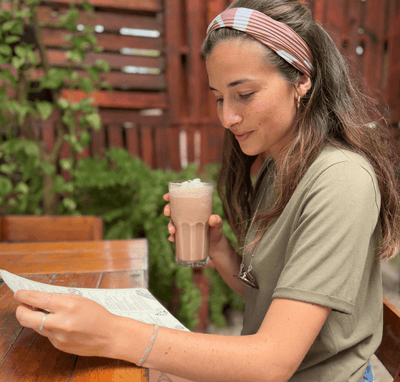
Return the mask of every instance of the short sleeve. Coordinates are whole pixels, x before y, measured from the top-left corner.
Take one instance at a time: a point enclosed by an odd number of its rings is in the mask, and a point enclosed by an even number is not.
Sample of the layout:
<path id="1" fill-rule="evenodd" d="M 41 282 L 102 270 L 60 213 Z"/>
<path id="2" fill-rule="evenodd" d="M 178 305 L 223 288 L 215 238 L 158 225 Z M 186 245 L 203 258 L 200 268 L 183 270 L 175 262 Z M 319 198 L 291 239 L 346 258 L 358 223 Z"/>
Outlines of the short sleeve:
<path id="1" fill-rule="evenodd" d="M 371 263 L 376 245 L 376 234 L 380 202 L 380 198 L 375 177 L 371 171 L 352 161 L 343 161 L 332 165 L 323 171 L 304 192 L 303 201 L 287 247 L 285 264 L 273 294 L 273 298 L 289 298 L 331 307 L 333 309 L 351 315 L 367 262 Z"/>

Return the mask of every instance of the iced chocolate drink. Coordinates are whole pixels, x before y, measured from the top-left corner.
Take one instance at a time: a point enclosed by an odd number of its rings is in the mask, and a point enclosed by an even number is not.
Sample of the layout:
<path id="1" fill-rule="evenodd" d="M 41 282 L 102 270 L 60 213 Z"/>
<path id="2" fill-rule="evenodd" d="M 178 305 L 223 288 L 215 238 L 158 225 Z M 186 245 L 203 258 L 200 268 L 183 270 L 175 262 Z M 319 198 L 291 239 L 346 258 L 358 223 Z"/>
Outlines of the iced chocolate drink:
<path id="1" fill-rule="evenodd" d="M 208 263 L 209 239 L 209 229 L 208 220 L 212 213 L 212 206 L 214 186 L 213 182 L 203 182 L 198 179 L 181 182 L 170 182 L 169 187 L 171 214 L 171 219 L 176 229 L 175 240 L 175 245 L 176 263 L 185 266 L 202 266 Z"/>

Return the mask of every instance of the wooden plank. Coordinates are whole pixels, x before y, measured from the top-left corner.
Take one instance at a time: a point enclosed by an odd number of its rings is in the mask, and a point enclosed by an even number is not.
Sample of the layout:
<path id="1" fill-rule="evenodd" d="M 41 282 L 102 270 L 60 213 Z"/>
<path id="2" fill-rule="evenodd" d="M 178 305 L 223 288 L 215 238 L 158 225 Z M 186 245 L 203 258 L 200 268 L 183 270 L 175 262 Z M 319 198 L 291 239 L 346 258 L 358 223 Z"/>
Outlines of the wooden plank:
<path id="1" fill-rule="evenodd" d="M 147 240 L 143 239 L 136 239 L 134 240 L 127 240 L 73 242 L 5 244 L 0 244 L 0 256 L 2 268 L 14 273 L 25 274 L 67 273 L 78 272 L 84 273 L 110 271 L 125 271 L 137 269 L 147 269 L 147 263 L 148 251 Z"/>
<path id="2" fill-rule="evenodd" d="M 316 21 L 321 25 L 323 25 L 325 22 L 325 18 L 326 2 L 330 0 L 315 0 L 314 3 L 314 7 L 313 12 L 314 10 L 313 16 Z"/>
<path id="3" fill-rule="evenodd" d="M 345 4 L 345 0 L 331 0 L 326 4 L 325 17 L 325 21 L 324 26 L 334 41 L 339 51 L 343 51 L 342 43 L 343 35 L 342 37 L 344 21 Z"/>
<path id="4" fill-rule="evenodd" d="M 346 7 L 346 20 L 343 25 L 344 35 L 346 46 L 343 50 L 343 53 L 350 65 L 350 72 L 352 77 L 359 82 L 361 81 L 361 62 L 360 57 L 357 53 L 356 49 L 361 44 L 361 35 L 363 34 L 362 19 L 362 3 L 358 0 L 348 0 Z"/>
<path id="5" fill-rule="evenodd" d="M 140 147 L 138 133 L 138 127 L 134 124 L 130 127 L 126 129 L 126 148 L 131 155 L 139 157 L 140 155 Z"/>
<path id="6" fill-rule="evenodd" d="M 144 162 L 151 168 L 155 167 L 154 166 L 154 158 L 153 135 L 153 130 L 151 126 L 147 126 L 143 125 L 140 130 L 141 142 L 140 146 L 141 148 L 141 157 Z"/>
<path id="7" fill-rule="evenodd" d="M 97 60 L 103 60 L 107 61 L 111 69 L 119 69 L 128 66 L 133 66 L 159 69 L 163 73 L 165 66 L 165 59 L 162 57 L 147 57 L 131 56 L 112 53 L 96 53 L 90 52 L 86 54 L 86 58 L 84 62 L 85 65 L 90 65 L 95 64 Z M 50 65 L 57 66 L 70 66 L 69 62 L 66 56 L 67 52 L 62 50 L 55 50 L 49 49 L 47 52 Z M 83 65 L 83 63 L 77 63 L 76 66 L 78 67 Z"/>
<path id="8" fill-rule="evenodd" d="M 41 122 L 41 141 L 44 143 L 45 147 L 46 153 L 50 153 L 51 149 L 52 149 L 55 142 L 56 137 L 55 128 L 55 120 L 59 118 L 59 113 L 54 111 L 50 117 L 46 120 Z"/>
<path id="9" fill-rule="evenodd" d="M 93 27 L 97 25 L 102 25 L 105 29 L 105 31 L 118 31 L 122 28 L 129 28 L 153 30 L 161 31 L 163 29 L 162 22 L 155 17 L 144 15 L 129 14 L 123 13 L 125 9 L 121 9 L 121 13 L 111 12 L 103 12 L 97 8 L 94 13 L 81 11 L 76 24 Z M 69 8 L 62 4 L 54 6 L 40 5 L 37 12 L 39 22 L 43 23 L 46 25 L 59 25 L 59 18 L 67 13 Z M 98 38 L 101 35 L 97 34 Z"/>
<path id="10" fill-rule="evenodd" d="M 170 160 L 170 169 L 174 171 L 181 171 L 180 154 L 179 137 L 180 127 L 176 125 L 173 125 L 168 127 L 166 131 L 168 139 L 167 142 L 169 150 Z"/>
<path id="11" fill-rule="evenodd" d="M 102 118 L 102 124 L 118 123 L 123 124 L 127 122 L 135 124 L 161 125 L 165 125 L 165 116 L 163 115 L 160 116 L 156 115 L 144 115 L 142 112 L 134 110 L 127 110 L 105 109 L 100 109 L 99 112 Z"/>
<path id="12" fill-rule="evenodd" d="M 165 8 L 165 34 L 166 54 L 167 68 L 166 73 L 169 104 L 170 118 L 171 123 L 177 123 L 184 113 L 184 99 L 183 95 L 184 83 L 181 50 L 183 43 L 182 39 L 184 35 L 182 27 L 183 23 L 182 4 L 182 0 L 167 0 L 164 2 Z"/>
<path id="13" fill-rule="evenodd" d="M 188 159 L 187 157 L 189 163 L 193 163 L 195 159 L 195 147 L 194 140 L 195 126 L 191 126 L 190 128 L 186 127 L 185 129 L 186 133 L 187 141 Z"/>
<path id="14" fill-rule="evenodd" d="M 76 356 L 55 349 L 46 337 L 40 336 L 32 330 L 24 328 L 15 343 L 13 347 L 3 362 L 0 371 L 0 380 L 21 381 L 35 380 L 32 376 L 40 376 L 40 380 L 45 381 L 60 381 L 66 382 L 70 380 L 70 374 L 76 359 Z M 81 287 L 97 287 L 101 275 L 85 274 L 80 275 L 66 275 L 55 278 L 54 284 L 63 286 L 78 285 Z M 45 275 L 42 281 L 47 282 L 51 275 Z M 39 281 L 37 277 L 30 276 L 27 278 Z M 14 363 L 18 363 L 18 367 L 14 367 Z M 48 357 L 47 354 L 52 354 L 52 357 Z M 32 352 L 36 354 L 32 358 Z M 9 373 L 6 375 L 2 374 L 5 372 Z M 46 362 L 42 362 L 45 358 Z"/>
<path id="15" fill-rule="evenodd" d="M 164 74 L 160 75 L 133 74 L 113 71 L 108 73 L 101 73 L 101 79 L 106 82 L 115 89 L 128 90 L 166 90 L 166 78 Z M 30 80 L 40 80 L 44 75 L 44 71 L 39 69 L 40 70 L 32 70 L 30 74 Z M 76 70 L 76 73 L 80 76 L 84 77 L 88 77 L 88 73 L 80 70 Z"/>
<path id="16" fill-rule="evenodd" d="M 9 351 L 14 342 L 15 342 L 23 329 L 15 317 L 15 312 L 18 305 L 19 305 L 14 298 L 14 292 L 11 291 L 5 283 L 2 283 L 0 287 L 0 364 L 3 362 L 4 358 Z M 29 277 L 35 281 L 48 283 L 51 279 L 51 275 L 43 275 L 41 276 L 35 276 Z M 2 262 L 0 257 L 0 268 L 5 269 Z M 13 379 L 3 378 L 1 380 L 7 381 Z M 0 377 L 1 375 L 1 370 L 5 369 L 0 367 Z"/>
<path id="17" fill-rule="evenodd" d="M 400 20 L 400 3 L 398 7 L 395 11 L 391 21 L 388 42 L 388 81 L 386 82 L 385 97 L 386 101 L 389 105 L 390 119 L 392 123 L 400 122 L 400 48 L 400 32 L 399 28 Z"/>
<path id="18" fill-rule="evenodd" d="M 99 130 L 97 131 L 93 130 L 91 134 L 91 139 L 90 150 L 93 156 L 94 155 L 99 155 L 100 157 L 104 157 L 104 151 L 106 148 L 106 137 L 105 130 L 104 126 Z"/>
<path id="19" fill-rule="evenodd" d="M 384 35 L 384 25 L 385 21 L 384 16 L 384 8 L 381 0 L 370 0 L 366 2 L 365 30 L 366 34 L 363 64 L 363 76 L 369 92 L 380 102 L 383 101 L 381 94 L 382 88 L 381 88 L 383 72 Z"/>
<path id="20" fill-rule="evenodd" d="M 71 381 L 77 382 L 80 381 L 85 382 L 89 380 L 100 381 L 112 381 L 116 380 L 137 381 L 147 382 L 148 374 L 148 370 L 138 367 L 134 364 L 119 360 L 109 359 L 98 357 L 79 357 L 75 367 Z M 105 272 L 99 286 L 101 288 L 125 288 L 148 287 L 147 270 L 147 266 L 145 270 L 138 270 L 123 272 Z"/>
<path id="21" fill-rule="evenodd" d="M 205 97 L 206 112 L 204 113 L 213 121 L 219 121 L 214 94 L 210 90 L 207 86 Z M 207 27 L 211 23 L 213 19 L 217 16 L 226 8 L 226 4 L 220 0 L 208 0 L 207 5 Z M 204 82 L 208 84 L 208 78 L 207 76 Z M 204 69 L 205 71 L 205 63 L 203 63 Z"/>
<path id="22" fill-rule="evenodd" d="M 162 0 L 134 0 L 136 1 L 128 0 L 117 0 L 119 1 L 111 0 L 91 0 L 90 3 L 92 6 L 99 7 L 120 9 L 136 11 L 140 11 L 157 12 L 162 10 Z M 72 0 L 53 0 L 46 3 L 59 4 L 70 4 Z M 84 0 L 75 0 L 75 4 L 81 4 Z"/>
<path id="23" fill-rule="evenodd" d="M 193 281 L 196 287 L 200 291 L 201 295 L 201 304 L 199 309 L 197 312 L 198 323 L 195 329 L 196 332 L 205 332 L 208 326 L 209 320 L 209 304 L 208 300 L 209 296 L 210 284 L 209 279 L 203 275 L 201 268 L 194 268 L 193 273 Z"/>
<path id="24" fill-rule="evenodd" d="M 204 102 L 203 97 L 205 90 L 205 84 L 207 80 L 203 74 L 204 65 L 201 58 L 201 46 L 206 32 L 205 15 L 204 2 L 200 0 L 192 0 L 186 3 L 186 11 L 188 23 L 187 34 L 187 45 L 189 46 L 188 65 L 188 96 L 189 96 L 187 108 L 189 112 L 190 117 L 197 121 L 200 116 L 204 115 Z"/>
<path id="25" fill-rule="evenodd" d="M 162 53 L 164 49 L 163 40 L 160 38 L 150 38 L 133 36 L 129 36 L 112 33 L 103 33 L 101 34 L 96 34 L 95 36 L 97 40 L 97 45 L 107 51 L 114 52 L 118 52 L 123 48 L 149 50 L 148 54 L 156 55 L 156 51 Z M 64 36 L 71 36 L 71 32 L 62 29 L 50 28 L 42 28 L 43 43 L 48 47 L 54 47 L 67 48 L 70 46 Z"/>
<path id="26" fill-rule="evenodd" d="M 112 147 L 123 148 L 124 146 L 123 138 L 122 133 L 122 126 L 117 124 L 107 125 L 108 145 L 108 147 Z"/>
<path id="27" fill-rule="evenodd" d="M 78 103 L 84 99 L 91 98 L 93 104 L 100 107 L 115 108 L 143 109 L 154 108 L 167 109 L 167 101 L 165 93 L 147 93 L 141 92 L 101 91 L 88 94 L 79 90 L 72 90 L 64 89 L 61 96 L 69 101 Z"/>
<path id="28" fill-rule="evenodd" d="M 225 11 L 226 6 L 223 1 L 219 0 L 208 0 L 207 3 L 207 26 L 213 21 L 215 17 L 219 15 L 224 9 Z"/>
<path id="29" fill-rule="evenodd" d="M 156 126 L 154 130 L 154 135 L 155 157 L 155 162 L 154 167 L 159 168 L 168 169 L 169 165 L 169 157 L 168 146 L 166 145 L 167 139 L 166 129 L 165 126 Z"/>
<path id="30" fill-rule="evenodd" d="M 0 217 L 1 221 L 2 241 L 11 242 L 44 242 L 67 241 L 75 241 L 102 240 L 103 236 L 103 223 L 101 217 L 89 216 L 56 216 L 12 215 L 7 215 Z"/>
<path id="31" fill-rule="evenodd" d="M 122 288 L 148 288 L 148 278 L 147 271 L 141 270 L 131 270 L 133 271 L 110 272 L 104 272 L 99 288 L 115 289 Z"/>
<path id="32" fill-rule="evenodd" d="M 135 364 L 124 361 L 98 357 L 78 357 L 76 365 L 74 369 L 72 378 L 68 381 L 75 382 L 100 381 L 117 381 L 148 382 L 148 369 L 137 367 Z"/>
<path id="33" fill-rule="evenodd" d="M 384 365 L 391 375 L 394 377 L 397 369 L 399 368 L 400 362 L 400 312 L 384 298 L 383 301 L 384 304 L 383 309 L 383 339 L 378 349 L 375 354 Z"/>

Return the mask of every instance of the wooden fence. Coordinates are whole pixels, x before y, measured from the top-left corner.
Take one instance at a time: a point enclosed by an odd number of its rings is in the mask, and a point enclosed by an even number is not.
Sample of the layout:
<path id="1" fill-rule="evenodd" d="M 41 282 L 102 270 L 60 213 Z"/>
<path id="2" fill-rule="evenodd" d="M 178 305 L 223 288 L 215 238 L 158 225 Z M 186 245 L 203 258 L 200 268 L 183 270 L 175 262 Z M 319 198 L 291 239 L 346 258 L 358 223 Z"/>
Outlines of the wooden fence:
<path id="1" fill-rule="evenodd" d="M 88 156 L 99 153 L 109 146 L 124 147 L 133 155 L 140 156 L 150 167 L 178 170 L 190 162 L 196 162 L 202 167 L 208 163 L 220 160 L 222 141 L 224 130 L 220 125 L 216 114 L 214 97 L 210 92 L 204 63 L 201 54 L 201 46 L 207 26 L 231 1 L 225 0 L 92 0 L 91 4 L 95 6 L 95 17 L 83 13 L 79 26 L 95 26 L 98 44 L 104 48 L 103 52 L 88 54 L 88 62 L 103 58 L 109 62 L 112 71 L 103 77 L 113 88 L 112 92 L 104 91 L 88 95 L 78 91 L 65 91 L 64 96 L 70 100 L 79 100 L 83 97 L 92 97 L 99 107 L 103 122 L 103 129 L 92 134 L 92 144 L 82 155 Z M 381 104 L 388 105 L 392 124 L 400 122 L 400 0 L 308 0 L 315 19 L 327 29 L 342 53 L 350 62 L 353 75 L 359 80 L 360 84 L 371 91 Z M 43 24 L 43 34 L 51 65 L 66 66 L 64 31 L 54 25 L 55 20 L 66 11 L 70 0 L 42 1 L 39 10 L 39 19 Z M 54 143 L 56 117 L 36 129 L 39 136 L 49 147 Z M 66 145 L 61 153 L 63 158 L 71 155 Z M 394 135 L 400 130 L 395 128 Z"/>

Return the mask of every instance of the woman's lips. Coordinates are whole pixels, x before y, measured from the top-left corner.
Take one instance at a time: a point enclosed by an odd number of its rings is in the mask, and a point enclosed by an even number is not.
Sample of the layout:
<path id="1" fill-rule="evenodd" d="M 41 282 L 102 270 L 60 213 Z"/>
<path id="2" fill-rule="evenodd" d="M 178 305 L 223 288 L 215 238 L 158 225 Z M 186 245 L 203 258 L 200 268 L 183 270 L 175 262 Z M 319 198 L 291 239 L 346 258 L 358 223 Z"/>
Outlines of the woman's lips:
<path id="1" fill-rule="evenodd" d="M 242 142 L 248 139 L 248 137 L 254 132 L 252 131 L 249 132 L 240 134 L 236 133 L 234 133 L 236 139 L 240 142 Z"/>

